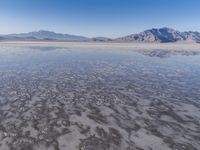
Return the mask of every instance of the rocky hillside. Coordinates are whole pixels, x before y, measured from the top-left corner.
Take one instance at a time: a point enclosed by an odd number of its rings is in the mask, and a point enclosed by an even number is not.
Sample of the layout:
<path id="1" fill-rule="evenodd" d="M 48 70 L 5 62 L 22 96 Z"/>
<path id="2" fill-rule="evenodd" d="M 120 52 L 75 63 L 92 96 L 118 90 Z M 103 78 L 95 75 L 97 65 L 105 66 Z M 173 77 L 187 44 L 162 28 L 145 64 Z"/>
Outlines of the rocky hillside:
<path id="1" fill-rule="evenodd" d="M 121 38 L 114 39 L 115 41 L 128 42 L 159 42 L 163 43 L 168 42 L 177 42 L 181 41 L 192 42 L 200 42 L 200 33 L 198 32 L 194 32 L 190 31 L 188 32 L 182 32 L 169 28 L 164 27 L 166 28 L 155 29 L 155 28 L 147 30 L 138 34 L 133 34 L 123 37 L 119 37 Z"/>

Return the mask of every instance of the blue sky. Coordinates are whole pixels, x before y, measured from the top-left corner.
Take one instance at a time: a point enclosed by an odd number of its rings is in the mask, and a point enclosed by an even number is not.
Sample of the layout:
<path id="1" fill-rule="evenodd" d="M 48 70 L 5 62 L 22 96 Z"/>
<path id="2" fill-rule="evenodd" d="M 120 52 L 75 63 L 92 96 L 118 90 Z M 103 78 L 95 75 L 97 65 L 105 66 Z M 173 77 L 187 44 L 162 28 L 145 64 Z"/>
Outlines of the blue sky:
<path id="1" fill-rule="evenodd" d="M 0 34 L 27 32 L 43 29 L 57 32 L 81 35 L 92 37 L 97 36 L 101 36 L 116 37 L 138 32 L 142 31 L 145 29 L 161 27 L 171 27 L 182 31 L 187 30 L 200 31 L 200 0 L 0 0 Z"/>

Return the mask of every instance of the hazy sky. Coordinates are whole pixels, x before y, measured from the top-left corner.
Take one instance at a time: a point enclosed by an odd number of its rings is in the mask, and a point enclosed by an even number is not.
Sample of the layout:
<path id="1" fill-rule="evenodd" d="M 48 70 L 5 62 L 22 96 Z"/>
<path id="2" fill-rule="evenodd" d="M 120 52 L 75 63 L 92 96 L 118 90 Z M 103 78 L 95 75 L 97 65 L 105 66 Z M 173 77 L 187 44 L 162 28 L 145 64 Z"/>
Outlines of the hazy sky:
<path id="1" fill-rule="evenodd" d="M 142 31 L 145 29 L 161 27 L 171 27 L 182 31 L 185 30 L 191 30 L 200 31 L 200 0 L 0 0 L 0 34 L 27 32 L 43 29 L 44 30 L 49 30 L 57 32 L 65 33 L 82 35 L 91 37 L 96 36 L 101 36 L 116 37 Z"/>

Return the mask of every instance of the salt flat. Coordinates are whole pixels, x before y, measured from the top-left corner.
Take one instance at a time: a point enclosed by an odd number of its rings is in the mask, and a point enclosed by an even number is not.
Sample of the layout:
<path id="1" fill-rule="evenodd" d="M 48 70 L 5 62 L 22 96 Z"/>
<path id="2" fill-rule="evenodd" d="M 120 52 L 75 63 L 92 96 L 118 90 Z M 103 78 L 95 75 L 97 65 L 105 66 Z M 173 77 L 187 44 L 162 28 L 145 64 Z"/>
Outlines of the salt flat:
<path id="1" fill-rule="evenodd" d="M 115 48 L 119 49 L 140 50 L 153 50 L 157 49 L 164 50 L 175 50 L 182 51 L 180 50 L 189 51 L 200 51 L 200 44 L 196 43 L 123 43 L 105 42 L 54 42 L 56 41 L 50 42 L 42 42 L 24 41 L 8 41 L 6 42 L 0 42 L 0 47 L 10 46 L 19 47 L 33 46 L 52 47 L 62 47 L 81 48 L 91 48 L 106 49 L 104 48 L 111 49 Z"/>

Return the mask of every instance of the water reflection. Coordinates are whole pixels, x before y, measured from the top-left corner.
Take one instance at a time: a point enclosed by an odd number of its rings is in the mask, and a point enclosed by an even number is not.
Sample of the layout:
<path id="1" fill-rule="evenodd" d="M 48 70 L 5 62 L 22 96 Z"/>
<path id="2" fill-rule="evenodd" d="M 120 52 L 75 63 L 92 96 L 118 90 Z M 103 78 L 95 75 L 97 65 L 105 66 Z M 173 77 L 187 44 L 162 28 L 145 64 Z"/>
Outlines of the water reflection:
<path id="1" fill-rule="evenodd" d="M 186 56 L 169 53 L 167 50 L 160 53 L 156 50 L 148 53 L 144 51 L 139 53 L 131 51 L 110 50 L 78 49 L 28 47 L 26 48 L 8 48 L 0 50 L 0 142 L 0 149 L 58 149 L 62 150 L 69 149 L 94 150 L 117 149 L 179 149 L 183 150 L 192 149 L 198 149 L 200 146 L 199 140 L 200 126 L 200 103 L 199 99 L 200 95 L 200 55 L 194 55 Z"/>

